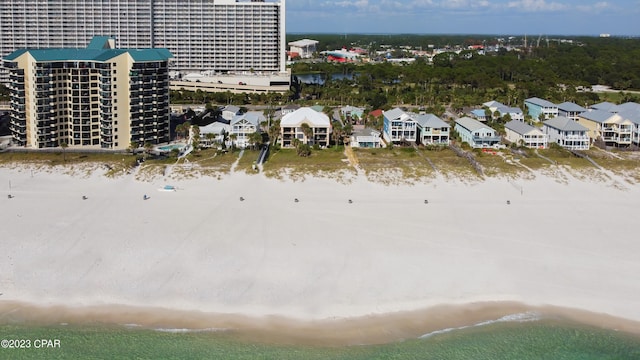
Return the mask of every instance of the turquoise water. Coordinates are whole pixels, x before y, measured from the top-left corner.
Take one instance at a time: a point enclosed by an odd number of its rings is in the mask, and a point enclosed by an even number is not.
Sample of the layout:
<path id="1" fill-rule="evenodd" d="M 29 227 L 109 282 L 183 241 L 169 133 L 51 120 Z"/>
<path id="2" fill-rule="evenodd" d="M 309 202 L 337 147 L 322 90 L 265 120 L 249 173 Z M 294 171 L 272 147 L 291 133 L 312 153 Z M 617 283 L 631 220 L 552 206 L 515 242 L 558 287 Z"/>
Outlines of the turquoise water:
<path id="1" fill-rule="evenodd" d="M 246 341 L 232 332 L 180 332 L 176 333 L 108 326 L 69 326 L 35 327 L 10 325 L 0 326 L 0 338 L 60 339 L 60 348 L 0 349 L 0 359 L 225 359 L 476 359 L 523 359 L 558 359 L 562 360 L 617 359 L 640 359 L 640 337 L 624 333 L 571 323 L 548 320 L 531 322 L 496 323 L 435 334 L 424 339 L 414 339 L 382 345 L 341 346 L 337 347 L 271 344 Z"/>
<path id="2" fill-rule="evenodd" d="M 163 151 L 170 151 L 174 149 L 182 150 L 185 146 L 184 144 L 170 144 L 172 145 L 167 145 L 159 147 L 157 148 Z"/>

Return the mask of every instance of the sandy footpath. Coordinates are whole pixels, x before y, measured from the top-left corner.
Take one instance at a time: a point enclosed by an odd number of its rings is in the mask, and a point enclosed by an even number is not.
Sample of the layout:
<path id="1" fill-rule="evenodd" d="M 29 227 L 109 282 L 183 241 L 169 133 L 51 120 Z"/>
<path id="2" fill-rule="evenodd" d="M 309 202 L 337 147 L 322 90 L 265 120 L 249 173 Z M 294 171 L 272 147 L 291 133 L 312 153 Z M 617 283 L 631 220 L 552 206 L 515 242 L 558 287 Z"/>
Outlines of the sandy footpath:
<path id="1" fill-rule="evenodd" d="M 640 204 L 640 186 L 627 184 L 625 191 L 600 183 L 573 179 L 566 185 L 540 175 L 531 181 L 519 180 L 517 186 L 507 180 L 491 179 L 475 184 L 434 180 L 426 184 L 387 186 L 358 179 L 347 186 L 328 179 L 308 179 L 303 182 L 281 181 L 235 173 L 218 180 L 207 177 L 193 180 L 138 182 L 131 176 L 109 179 L 98 174 L 81 179 L 62 174 L 0 168 L 0 308 L 15 308 L 17 303 L 41 306 L 95 307 L 118 306 L 166 309 L 226 315 L 235 314 L 251 318 L 270 316 L 309 321 L 362 317 L 427 309 L 438 306 L 502 302 L 538 307 L 547 306 L 576 309 L 631 320 L 629 327 L 640 329 L 640 230 L 634 217 Z M 158 191 L 167 183 L 179 188 L 174 192 Z M 506 312 L 523 310 L 523 306 L 510 305 Z M 7 199 L 9 181 L 14 198 Z"/>

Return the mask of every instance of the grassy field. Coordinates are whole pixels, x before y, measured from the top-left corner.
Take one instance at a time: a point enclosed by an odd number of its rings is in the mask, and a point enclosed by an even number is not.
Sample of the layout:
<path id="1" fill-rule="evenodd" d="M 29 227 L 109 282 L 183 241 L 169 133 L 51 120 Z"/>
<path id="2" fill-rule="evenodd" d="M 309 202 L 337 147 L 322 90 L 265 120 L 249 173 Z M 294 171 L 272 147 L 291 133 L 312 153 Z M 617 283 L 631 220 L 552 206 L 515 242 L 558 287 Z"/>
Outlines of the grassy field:
<path id="1" fill-rule="evenodd" d="M 252 174 L 257 174 L 252 168 L 259 151 L 245 150 L 244 155 L 238 160 L 239 151 L 220 152 L 214 149 L 204 149 L 190 154 L 184 159 L 169 158 L 161 159 L 148 159 L 136 169 L 136 158 L 142 156 L 125 153 L 81 153 L 72 151 L 44 152 L 10 152 L 0 153 L 0 166 L 14 167 L 26 163 L 32 170 L 47 171 L 53 167 L 71 176 L 87 177 L 99 170 L 108 177 L 117 177 L 135 172 L 138 180 L 147 181 L 155 177 L 169 176 L 175 179 L 195 178 L 201 176 L 220 178 L 230 173 L 233 164 L 237 161 L 236 171 Z M 509 149 L 487 153 L 472 149 L 476 161 L 481 165 L 485 177 L 533 178 L 533 170 L 565 182 L 569 181 L 568 175 L 583 180 L 593 180 L 610 181 L 612 173 L 633 184 L 640 183 L 640 151 L 607 151 L 595 148 L 583 152 L 609 173 L 600 171 L 592 163 L 562 148 L 555 147 L 544 150 L 523 149 L 524 155 L 513 154 Z M 482 179 L 467 159 L 458 156 L 449 148 L 421 149 L 395 147 L 391 149 L 373 149 L 353 148 L 351 161 L 357 164 L 368 180 L 388 184 L 413 183 L 435 178 L 438 174 L 447 179 L 457 179 L 465 181 L 478 181 Z M 345 153 L 343 146 L 320 150 L 313 150 L 310 157 L 299 157 L 293 149 L 281 149 L 273 151 L 264 166 L 266 176 L 274 178 L 289 178 L 302 181 L 305 176 L 332 178 L 340 182 L 350 182 L 357 171 Z"/>
<path id="2" fill-rule="evenodd" d="M 295 149 L 281 149 L 273 151 L 264 165 L 264 171 L 266 176 L 274 178 L 281 178 L 288 177 L 294 180 L 303 180 L 305 175 L 311 175 L 317 177 L 333 178 L 339 181 L 347 181 L 348 177 L 355 174 L 355 169 L 349 165 L 347 157 L 344 153 L 344 148 L 340 146 L 327 149 L 319 150 L 312 150 L 311 155 L 307 157 L 302 157 L 298 156 Z"/>
<path id="3" fill-rule="evenodd" d="M 370 181 L 387 183 L 408 182 L 412 182 L 419 181 L 424 178 L 433 178 L 435 174 L 434 170 L 421 154 L 412 148 L 403 148 L 395 147 L 393 148 L 374 149 L 354 148 L 353 151 L 354 155 L 357 160 L 360 167 Z"/>
<path id="4" fill-rule="evenodd" d="M 255 150 L 245 149 L 243 155 L 240 159 L 234 171 L 243 172 L 250 174 L 257 174 L 257 171 L 253 169 L 254 164 L 256 164 L 258 156 L 259 156 L 260 152 L 259 150 Z"/>

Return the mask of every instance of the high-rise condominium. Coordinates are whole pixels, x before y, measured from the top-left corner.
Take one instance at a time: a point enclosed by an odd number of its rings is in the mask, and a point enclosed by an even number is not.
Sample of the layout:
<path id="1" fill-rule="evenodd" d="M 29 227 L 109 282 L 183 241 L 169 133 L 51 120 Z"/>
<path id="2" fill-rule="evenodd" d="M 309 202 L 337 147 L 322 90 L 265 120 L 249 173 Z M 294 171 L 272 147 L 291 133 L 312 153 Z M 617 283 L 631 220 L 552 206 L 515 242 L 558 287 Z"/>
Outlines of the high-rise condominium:
<path id="1" fill-rule="evenodd" d="M 285 34 L 285 0 L 270 1 L 215 0 L 0 0 L 0 57 L 22 48 L 58 48 L 83 47 L 96 35 L 115 37 L 118 48 L 168 48 L 174 55 L 173 68 L 182 71 L 195 71 L 206 70 L 223 73 L 257 72 L 264 73 L 274 73 L 285 72 L 286 49 Z M 5 69 L 0 75 L 0 81 L 7 83 L 7 73 Z"/>

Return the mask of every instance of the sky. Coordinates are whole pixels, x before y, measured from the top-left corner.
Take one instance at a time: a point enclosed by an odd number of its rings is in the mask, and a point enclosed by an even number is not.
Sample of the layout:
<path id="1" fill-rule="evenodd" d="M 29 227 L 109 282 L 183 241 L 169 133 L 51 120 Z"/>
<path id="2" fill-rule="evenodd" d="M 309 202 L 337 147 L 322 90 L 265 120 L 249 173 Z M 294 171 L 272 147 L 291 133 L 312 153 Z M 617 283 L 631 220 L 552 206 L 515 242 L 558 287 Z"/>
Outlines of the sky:
<path id="1" fill-rule="evenodd" d="M 586 0 L 352 0 L 286 0 L 287 33 L 355 33 L 377 34 L 400 33 L 435 34 L 496 34 L 507 35 L 511 34 L 552 35 L 596 35 L 603 34 L 640 36 L 640 0 L 614 0 L 610 1 Z"/>

